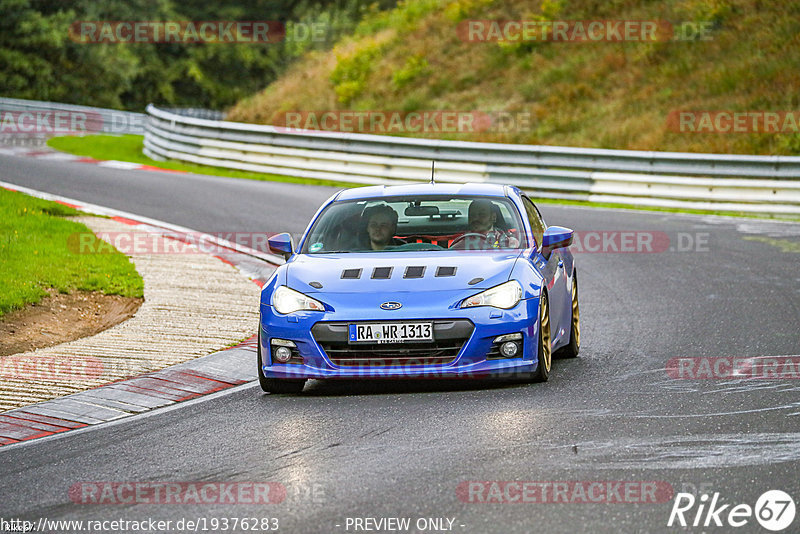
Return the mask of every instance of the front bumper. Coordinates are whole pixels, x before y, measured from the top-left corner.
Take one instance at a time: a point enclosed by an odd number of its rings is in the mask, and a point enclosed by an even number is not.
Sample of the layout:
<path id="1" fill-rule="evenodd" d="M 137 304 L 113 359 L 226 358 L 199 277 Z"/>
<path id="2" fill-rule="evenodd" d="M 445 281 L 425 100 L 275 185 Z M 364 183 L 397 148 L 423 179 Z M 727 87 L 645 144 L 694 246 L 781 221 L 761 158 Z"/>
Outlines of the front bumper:
<path id="1" fill-rule="evenodd" d="M 445 309 L 434 315 L 423 317 L 418 315 L 393 313 L 385 318 L 352 313 L 349 318 L 344 317 L 345 313 L 330 313 L 301 311 L 286 315 L 276 313 L 272 306 L 261 304 L 260 314 L 262 369 L 267 378 L 290 379 L 381 378 L 472 378 L 525 376 L 536 371 L 538 339 L 538 299 L 526 299 L 510 310 L 487 307 Z M 385 344 L 380 346 L 396 350 L 383 353 L 368 363 L 346 361 L 346 344 L 342 345 L 333 332 L 351 322 L 434 321 L 434 339 L 448 346 L 446 351 L 440 351 L 440 347 L 432 347 L 428 356 L 420 344 Z M 272 362 L 270 341 L 275 338 L 294 342 L 299 357 L 286 364 Z M 512 358 L 498 358 L 493 341 L 499 336 L 516 333 L 522 334 L 519 353 Z M 413 358 L 397 356 L 410 347 Z M 452 341 L 458 339 L 463 333 L 463 344 L 454 348 Z M 332 341 L 339 341 L 335 351 L 331 349 Z M 357 351 L 363 348 L 352 346 Z"/>

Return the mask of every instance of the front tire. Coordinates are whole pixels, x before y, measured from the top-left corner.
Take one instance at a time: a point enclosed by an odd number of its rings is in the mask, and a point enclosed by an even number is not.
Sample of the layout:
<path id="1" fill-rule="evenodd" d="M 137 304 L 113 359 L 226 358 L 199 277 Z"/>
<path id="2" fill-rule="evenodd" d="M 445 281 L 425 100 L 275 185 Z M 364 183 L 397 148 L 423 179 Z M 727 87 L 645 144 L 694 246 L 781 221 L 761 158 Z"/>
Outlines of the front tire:
<path id="1" fill-rule="evenodd" d="M 580 313 L 578 301 L 578 290 L 577 275 L 573 273 L 573 280 L 571 298 L 571 315 L 570 340 L 568 344 L 557 351 L 554 356 L 561 358 L 574 358 L 578 356 L 580 349 Z"/>
<path id="2" fill-rule="evenodd" d="M 276 394 L 295 394 L 299 393 L 303 390 L 306 380 L 304 379 L 274 379 L 268 378 L 264 375 L 262 366 L 263 364 L 261 348 L 261 343 L 260 324 L 259 326 L 257 353 L 257 368 L 259 384 L 261 388 L 264 392 Z"/>
<path id="3" fill-rule="evenodd" d="M 549 378 L 552 362 L 552 352 L 550 327 L 549 304 L 547 294 L 543 289 L 540 297 L 539 316 L 538 357 L 537 369 L 532 376 L 532 381 L 537 382 L 546 382 Z"/>

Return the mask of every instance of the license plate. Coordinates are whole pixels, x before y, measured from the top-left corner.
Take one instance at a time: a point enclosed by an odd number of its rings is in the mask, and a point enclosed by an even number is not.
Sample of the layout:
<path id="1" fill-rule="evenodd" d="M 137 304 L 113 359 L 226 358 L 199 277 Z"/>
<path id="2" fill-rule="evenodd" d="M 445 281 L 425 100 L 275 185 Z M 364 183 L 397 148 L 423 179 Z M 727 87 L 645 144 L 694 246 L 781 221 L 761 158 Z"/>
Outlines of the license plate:
<path id="1" fill-rule="evenodd" d="M 432 323 L 371 323 L 367 324 L 349 324 L 349 343 L 396 343 L 414 341 L 433 341 L 433 332 Z"/>

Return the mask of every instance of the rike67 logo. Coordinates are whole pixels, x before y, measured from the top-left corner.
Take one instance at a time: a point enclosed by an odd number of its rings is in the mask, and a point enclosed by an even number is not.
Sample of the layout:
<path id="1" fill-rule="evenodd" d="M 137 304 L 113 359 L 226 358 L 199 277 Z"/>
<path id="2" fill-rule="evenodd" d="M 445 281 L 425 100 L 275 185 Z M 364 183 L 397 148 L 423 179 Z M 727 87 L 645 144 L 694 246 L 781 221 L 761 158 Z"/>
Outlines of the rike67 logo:
<path id="1" fill-rule="evenodd" d="M 674 503 L 666 526 L 695 527 L 741 527 L 747 525 L 754 517 L 763 528 L 774 532 L 786 530 L 793 522 L 795 517 L 795 503 L 791 496 L 782 490 L 769 490 L 762 494 L 757 500 L 754 507 L 743 503 L 735 505 L 718 503 L 720 495 L 717 491 L 711 497 L 704 493 L 697 498 L 691 493 L 680 493 L 676 494 Z"/>

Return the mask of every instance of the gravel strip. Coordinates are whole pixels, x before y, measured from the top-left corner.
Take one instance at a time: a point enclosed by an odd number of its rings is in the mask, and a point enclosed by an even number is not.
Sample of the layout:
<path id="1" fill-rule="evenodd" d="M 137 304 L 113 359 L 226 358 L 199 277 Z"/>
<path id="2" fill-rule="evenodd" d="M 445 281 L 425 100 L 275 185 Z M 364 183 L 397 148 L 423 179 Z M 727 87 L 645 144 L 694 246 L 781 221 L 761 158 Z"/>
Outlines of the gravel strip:
<path id="1" fill-rule="evenodd" d="M 243 275 L 234 267 L 209 254 L 134 254 L 129 255 L 144 281 L 144 301 L 134 317 L 96 335 L 55 346 L 0 358 L 0 412 L 78 392 L 187 361 L 223 349 L 257 333 L 259 287 Z M 93 217 L 81 217 L 74 219 L 85 224 L 94 232 L 142 232 L 140 228 L 108 219 Z M 147 242 L 156 244 L 155 250 L 166 250 L 163 238 L 154 236 Z"/>

